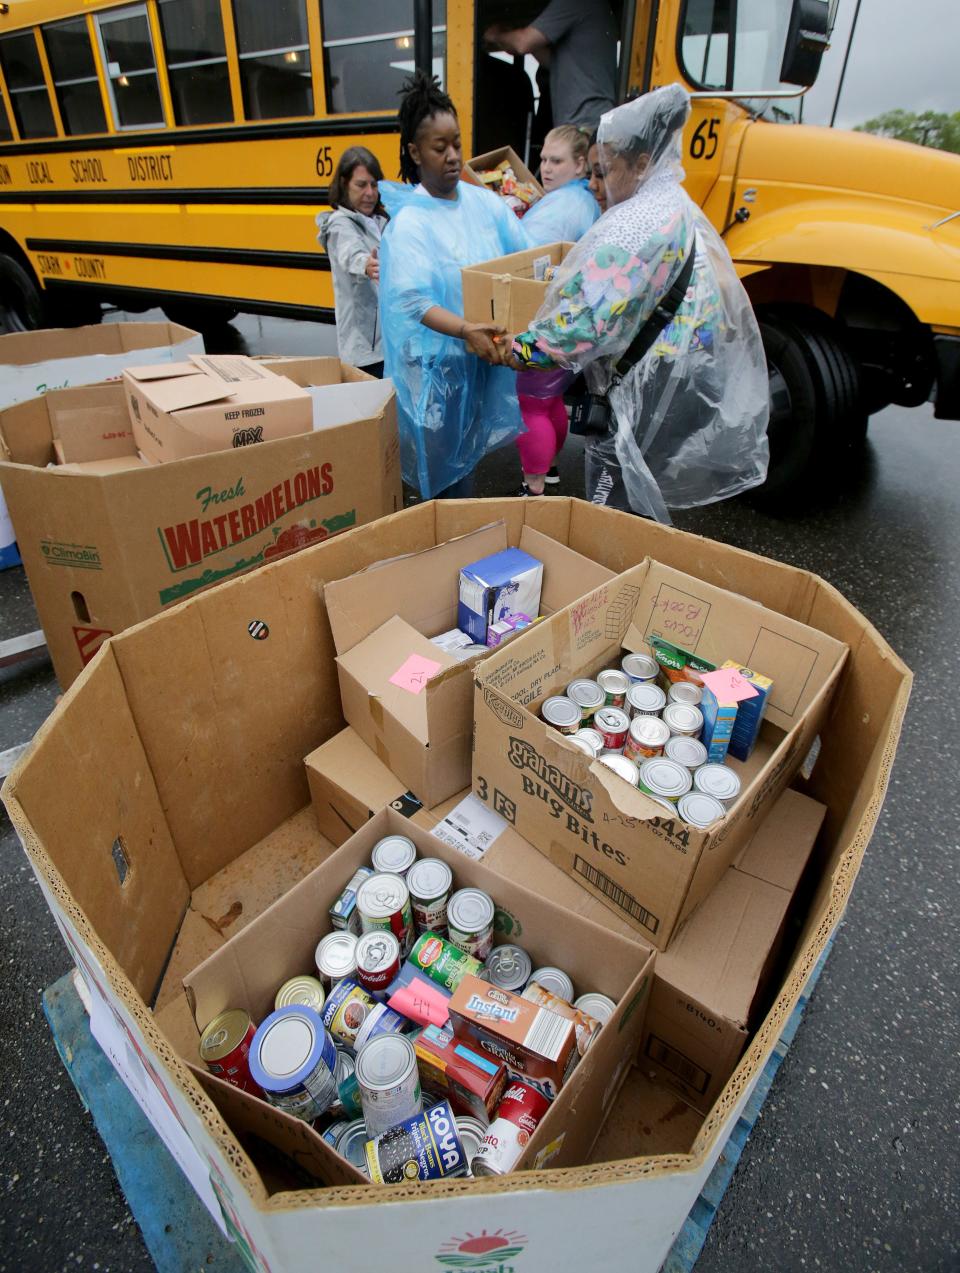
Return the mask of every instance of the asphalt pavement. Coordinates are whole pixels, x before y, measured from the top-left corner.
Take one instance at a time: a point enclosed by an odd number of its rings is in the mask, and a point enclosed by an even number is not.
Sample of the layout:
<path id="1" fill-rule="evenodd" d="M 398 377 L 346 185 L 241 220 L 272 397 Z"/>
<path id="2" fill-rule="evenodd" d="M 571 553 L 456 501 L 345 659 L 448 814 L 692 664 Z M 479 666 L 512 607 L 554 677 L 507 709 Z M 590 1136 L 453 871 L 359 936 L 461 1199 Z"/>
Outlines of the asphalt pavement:
<path id="1" fill-rule="evenodd" d="M 915 673 L 914 691 L 884 808 L 829 960 L 712 1227 L 697 1273 L 844 1269 L 854 1273 L 960 1269 L 958 927 L 957 708 L 953 698 L 960 602 L 956 530 L 960 522 L 960 424 L 936 421 L 929 406 L 909 410 L 890 408 L 873 419 L 863 463 L 840 493 L 813 492 L 807 514 L 773 517 L 739 500 L 676 516 L 680 527 L 823 575 L 866 614 Z M 60 1063 L 41 1009 L 41 992 L 72 965 L 4 812 L 0 814 L 0 873 L 4 884 L 0 923 L 0 1271 L 96 1269 L 132 1273 L 152 1267 L 100 1141 Z M 0 672 L 0 752 L 27 741 L 54 706 L 58 690 L 48 659 L 39 656 Z M 333 352 L 333 329 L 243 315 L 207 348 L 292 355 Z M 0 641 L 39 627 L 22 568 L 0 572 Z M 484 462 L 478 494 L 515 494 L 519 474 L 510 448 Z M 563 454 L 561 494 L 583 495 L 582 453 L 574 439 Z"/>

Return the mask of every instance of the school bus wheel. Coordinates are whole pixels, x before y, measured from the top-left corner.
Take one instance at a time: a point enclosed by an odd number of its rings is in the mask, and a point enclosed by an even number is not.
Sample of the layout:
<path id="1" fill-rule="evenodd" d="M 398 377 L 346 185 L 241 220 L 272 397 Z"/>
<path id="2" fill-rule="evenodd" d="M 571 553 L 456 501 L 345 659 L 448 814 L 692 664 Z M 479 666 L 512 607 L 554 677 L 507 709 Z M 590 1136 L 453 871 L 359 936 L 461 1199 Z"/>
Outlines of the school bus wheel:
<path id="1" fill-rule="evenodd" d="M 24 267 L 10 255 L 0 254 L 0 334 L 34 329 L 42 325 L 43 317 L 42 303 L 39 291 L 33 279 Z"/>

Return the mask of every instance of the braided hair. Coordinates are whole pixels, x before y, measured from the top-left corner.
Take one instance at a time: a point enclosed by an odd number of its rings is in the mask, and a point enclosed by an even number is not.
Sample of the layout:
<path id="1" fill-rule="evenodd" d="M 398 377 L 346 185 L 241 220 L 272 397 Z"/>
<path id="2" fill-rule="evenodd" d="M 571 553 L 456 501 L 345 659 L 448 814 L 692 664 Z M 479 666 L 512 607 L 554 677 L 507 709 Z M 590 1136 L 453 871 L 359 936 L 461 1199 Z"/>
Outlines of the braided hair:
<path id="1" fill-rule="evenodd" d="M 416 141 L 417 134 L 423 122 L 437 115 L 449 113 L 456 118 L 457 112 L 451 99 L 441 88 L 437 78 L 419 69 L 403 84 L 401 102 L 399 110 L 400 134 L 400 177 L 405 183 L 416 184 L 420 179 L 419 170 L 409 153 L 408 144 Z"/>

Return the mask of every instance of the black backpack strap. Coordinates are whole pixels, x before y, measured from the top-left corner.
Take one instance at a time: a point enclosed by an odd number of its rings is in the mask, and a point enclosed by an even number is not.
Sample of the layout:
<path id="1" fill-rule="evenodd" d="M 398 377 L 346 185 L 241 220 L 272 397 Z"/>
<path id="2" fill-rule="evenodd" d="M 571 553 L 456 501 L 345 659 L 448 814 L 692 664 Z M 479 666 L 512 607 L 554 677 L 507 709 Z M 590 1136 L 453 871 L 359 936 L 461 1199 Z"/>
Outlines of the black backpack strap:
<path id="1" fill-rule="evenodd" d="M 629 347 L 616 363 L 611 384 L 617 385 L 645 355 L 658 337 L 675 316 L 685 296 L 693 271 L 697 246 L 697 238 L 695 230 L 686 260 L 671 286 L 655 308 Z"/>

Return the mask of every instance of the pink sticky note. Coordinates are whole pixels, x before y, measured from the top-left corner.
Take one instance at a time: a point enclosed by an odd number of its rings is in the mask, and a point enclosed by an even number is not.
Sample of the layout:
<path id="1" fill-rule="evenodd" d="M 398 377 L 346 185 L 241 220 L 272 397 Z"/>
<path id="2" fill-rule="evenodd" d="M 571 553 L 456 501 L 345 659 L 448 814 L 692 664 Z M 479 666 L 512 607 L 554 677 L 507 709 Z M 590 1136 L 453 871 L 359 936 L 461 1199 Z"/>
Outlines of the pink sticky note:
<path id="1" fill-rule="evenodd" d="M 699 674 L 703 684 L 709 688 L 719 701 L 727 703 L 736 702 L 756 696 L 758 692 L 755 686 L 745 679 L 736 668 L 723 668 L 715 671 Z"/>
<path id="2" fill-rule="evenodd" d="M 442 664 L 418 654 L 411 654 L 389 679 L 391 683 L 413 694 L 421 694 L 429 679 L 441 669 Z"/>
<path id="3" fill-rule="evenodd" d="M 449 1018 L 448 1007 L 449 1000 L 439 988 L 419 977 L 413 979 L 410 985 L 399 988 L 389 999 L 388 1006 L 405 1016 L 423 1026 L 432 1025 L 443 1027 Z"/>

